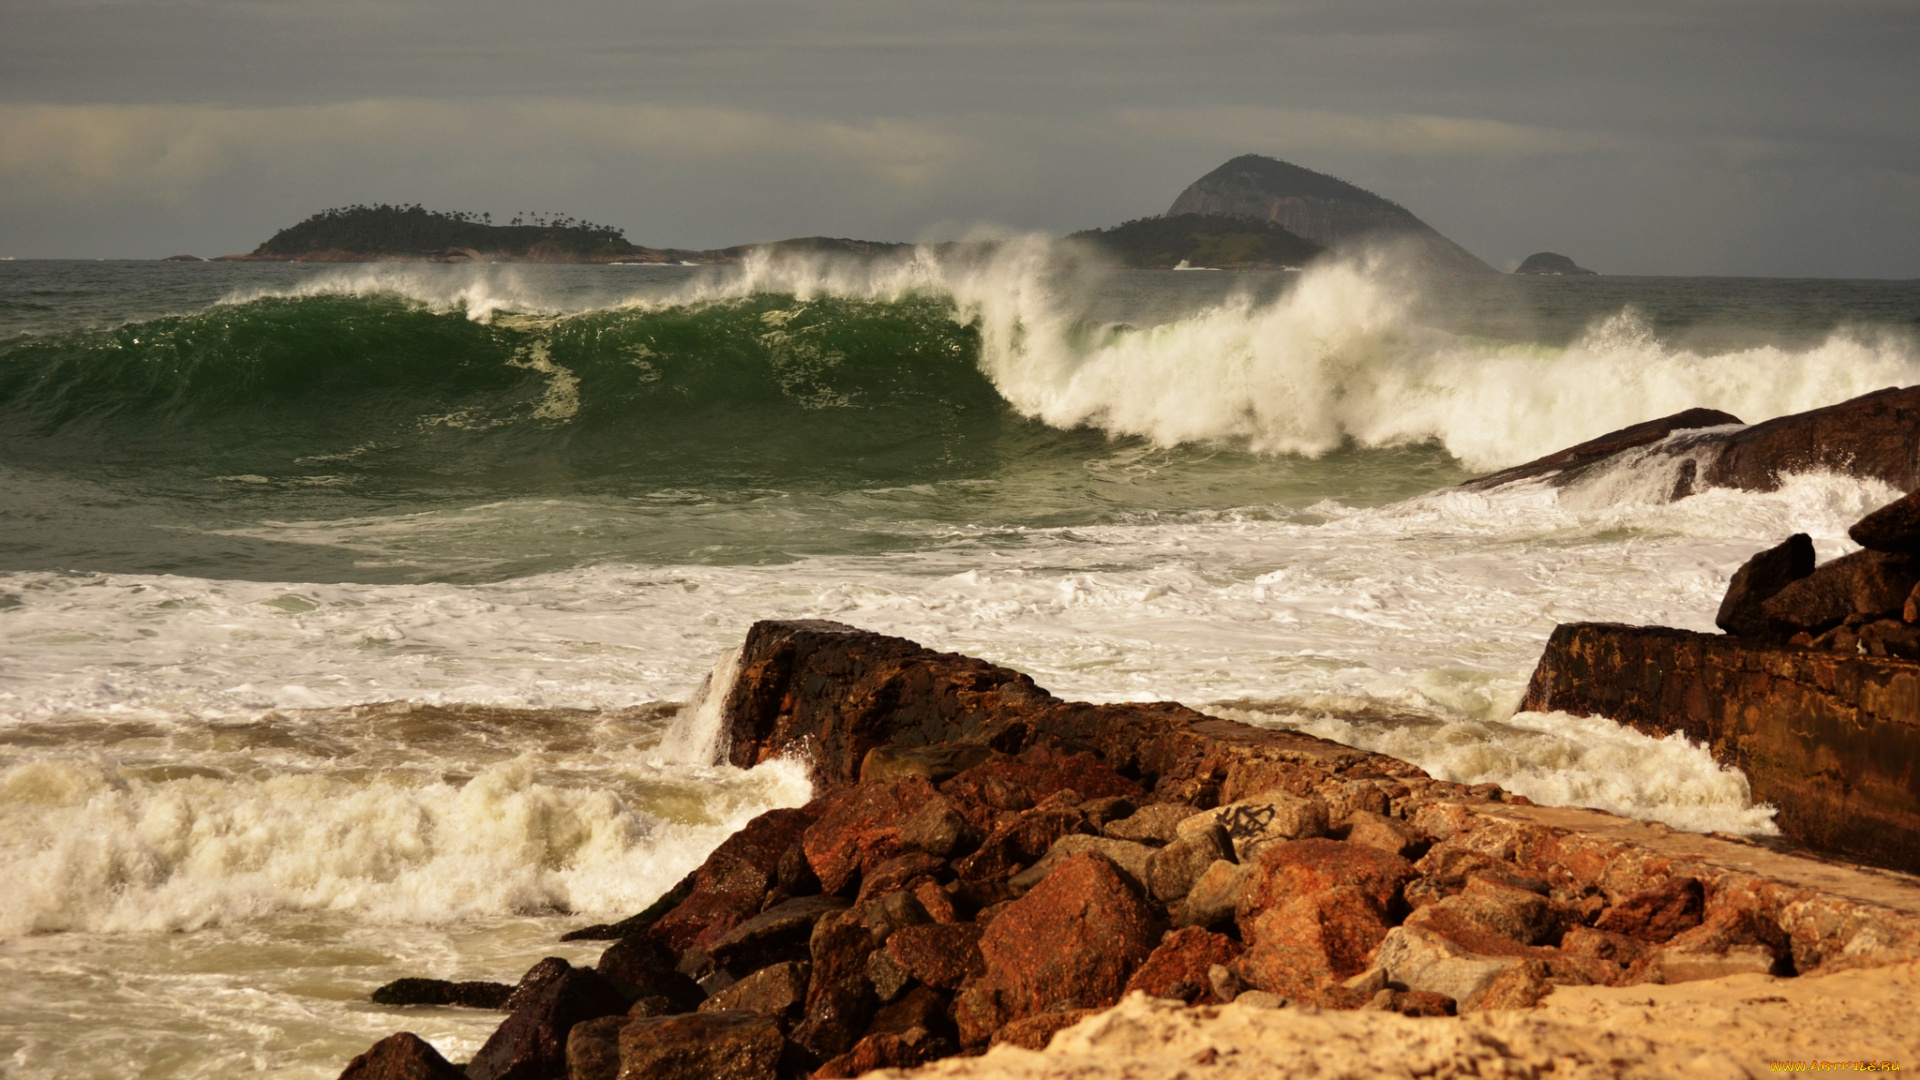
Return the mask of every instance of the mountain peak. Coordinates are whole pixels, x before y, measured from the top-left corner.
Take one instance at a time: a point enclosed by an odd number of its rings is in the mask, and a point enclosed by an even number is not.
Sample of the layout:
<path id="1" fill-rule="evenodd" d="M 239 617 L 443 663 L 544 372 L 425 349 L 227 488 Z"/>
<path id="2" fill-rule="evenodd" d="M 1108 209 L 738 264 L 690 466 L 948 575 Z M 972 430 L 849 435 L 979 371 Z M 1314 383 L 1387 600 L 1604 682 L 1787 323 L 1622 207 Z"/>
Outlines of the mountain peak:
<path id="1" fill-rule="evenodd" d="M 1341 179 L 1262 155 L 1250 154 L 1235 157 L 1189 185 L 1169 208 L 1168 215 L 1193 214 L 1252 217 L 1273 222 L 1304 238 L 1330 249 L 1380 240 L 1413 245 L 1423 266 L 1446 273 L 1492 273 L 1496 270 L 1432 228 L 1401 205 Z"/>

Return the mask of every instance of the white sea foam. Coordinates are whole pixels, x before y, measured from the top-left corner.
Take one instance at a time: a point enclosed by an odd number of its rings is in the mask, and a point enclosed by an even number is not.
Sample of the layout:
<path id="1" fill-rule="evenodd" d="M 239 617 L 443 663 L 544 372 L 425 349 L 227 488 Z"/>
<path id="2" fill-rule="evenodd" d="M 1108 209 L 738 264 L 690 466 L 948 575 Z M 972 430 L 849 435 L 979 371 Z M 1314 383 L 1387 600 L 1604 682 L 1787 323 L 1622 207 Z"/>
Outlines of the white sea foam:
<path id="1" fill-rule="evenodd" d="M 675 784 L 702 783 L 710 790 L 651 806 L 635 790 L 635 777 L 598 776 L 592 785 L 569 784 L 552 763 L 524 754 L 454 783 L 412 770 L 310 771 L 152 778 L 81 757 L 33 759 L 0 771 L 0 873 L 10 884 L 0 897 L 0 937 L 57 930 L 177 930 L 254 919 L 289 910 L 349 910 L 372 922 L 433 922 L 516 913 L 584 912 L 618 916 L 643 906 L 699 862 L 715 843 L 769 805 L 798 804 L 808 796 L 803 770 L 790 762 L 771 763 L 751 772 L 676 769 Z M 674 821 L 675 802 L 697 806 L 695 819 Z"/>

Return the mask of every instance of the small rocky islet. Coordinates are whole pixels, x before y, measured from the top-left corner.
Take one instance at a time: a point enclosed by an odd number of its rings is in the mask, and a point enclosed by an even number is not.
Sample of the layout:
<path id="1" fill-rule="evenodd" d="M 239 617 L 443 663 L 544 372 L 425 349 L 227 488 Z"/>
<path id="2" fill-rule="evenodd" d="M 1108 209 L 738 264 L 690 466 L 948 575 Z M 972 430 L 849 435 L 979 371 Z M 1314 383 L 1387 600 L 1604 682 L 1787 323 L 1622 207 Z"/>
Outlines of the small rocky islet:
<path id="1" fill-rule="evenodd" d="M 349 1064 L 342 1079 L 597 1080 L 848 1077 L 1007 1046 L 1042 1048 L 1057 1033 L 1137 993 L 1177 1009 L 1296 1008 L 1439 1017 L 1533 1008 L 1558 987 L 1670 985 L 1742 974 L 1791 978 L 1920 961 L 1920 886 L 1912 878 L 1773 849 L 1740 837 L 1691 835 L 1594 811 L 1540 807 L 1492 786 L 1440 782 L 1406 762 L 1291 732 L 1253 728 L 1168 703 L 1100 705 L 1060 701 L 1019 672 L 836 623 L 766 621 L 751 628 L 721 710 L 728 760 L 741 768 L 786 755 L 808 762 L 814 799 L 757 816 L 643 913 L 567 936 L 611 942 L 592 968 L 546 958 L 513 985 L 408 979 L 380 988 L 375 1001 L 499 1008 L 508 1015 L 470 1062 L 457 1067 L 407 1032 L 386 1038 Z M 1805 535 L 1758 554 L 1735 575 L 1718 617 L 1726 635 L 1584 623 L 1555 630 L 1524 705 L 1606 715 L 1644 729 L 1684 730 L 1752 773 L 1756 797 L 1775 800 L 1788 838 L 1865 862 L 1915 870 L 1914 735 L 1920 713 L 1920 495 L 1907 496 L 1853 527 L 1862 551 L 1816 567 Z M 1766 485 L 1826 454 L 1867 475 L 1913 478 L 1920 388 L 1907 388 L 1748 428 L 1721 413 L 1653 421 L 1510 472 L 1508 479 L 1570 483 L 1607 461 L 1688 460 L 1690 487 Z M 1843 802 L 1815 786 L 1773 787 L 1769 763 L 1798 753 L 1838 760 Z M 1831 730 L 1764 721 L 1809 706 L 1802 685 L 1823 693 Z M 1851 814 L 1883 839 L 1869 851 L 1828 822 Z M 1743 732 L 1695 733 L 1688 724 L 1743 715 Z M 1622 645 L 1640 639 L 1710 644 L 1708 653 Z M 1819 445 L 1826 432 L 1845 433 L 1846 447 Z M 1797 683 L 1794 664 L 1819 669 Z"/>

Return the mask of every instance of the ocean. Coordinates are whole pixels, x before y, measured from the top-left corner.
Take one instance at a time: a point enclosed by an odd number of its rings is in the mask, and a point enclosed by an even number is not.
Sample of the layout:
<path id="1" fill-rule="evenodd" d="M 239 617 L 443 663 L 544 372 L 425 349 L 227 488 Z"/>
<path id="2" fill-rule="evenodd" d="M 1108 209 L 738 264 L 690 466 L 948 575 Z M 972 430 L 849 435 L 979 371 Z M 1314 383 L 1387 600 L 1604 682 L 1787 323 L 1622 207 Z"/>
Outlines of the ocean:
<path id="1" fill-rule="evenodd" d="M 871 266 L 795 259 L 726 267 L 88 262 L 0 262 L 0 878 L 0 1071 L 11 1077 L 331 1077 L 377 1037 L 408 1028 L 463 1061 L 498 1021 L 495 1013 L 372 1006 L 366 993 L 401 974 L 510 981 L 546 954 L 591 962 L 600 946 L 555 942 L 565 929 L 638 911 L 755 813 L 809 797 L 802 770 L 786 761 L 743 772 L 716 765 L 700 688 L 758 618 L 829 618 L 1016 667 L 1064 698 L 1175 701 L 1251 723 L 1289 727 L 1405 758 L 1448 780 L 1497 783 L 1542 803 L 1593 806 L 1694 830 L 1768 834 L 1772 813 L 1700 749 L 1580 717 L 1514 713 L 1539 650 L 1556 622 L 1606 620 L 1708 629 L 1729 575 L 1754 551 L 1805 530 L 1823 559 L 1851 550 L 1845 526 L 1898 492 L 1841 475 L 1798 475 L 1770 494 L 1716 490 L 1665 504 L 1666 479 L 1617 469 L 1563 490 L 1537 483 L 1466 493 L 1454 484 L 1641 420 L 1706 405 L 1753 422 L 1920 380 L 1920 282 L 1602 277 L 1419 280 L 1365 259 L 1276 273 L 1100 271 L 1037 239 Z"/>

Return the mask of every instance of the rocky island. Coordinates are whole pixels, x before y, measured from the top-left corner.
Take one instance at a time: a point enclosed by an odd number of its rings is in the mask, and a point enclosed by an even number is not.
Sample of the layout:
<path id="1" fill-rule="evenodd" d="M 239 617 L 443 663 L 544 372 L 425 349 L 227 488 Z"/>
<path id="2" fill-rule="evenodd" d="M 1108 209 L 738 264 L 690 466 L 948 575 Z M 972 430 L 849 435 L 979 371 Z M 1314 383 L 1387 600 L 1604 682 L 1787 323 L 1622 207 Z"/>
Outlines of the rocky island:
<path id="1" fill-rule="evenodd" d="M 1531 255 L 1521 262 L 1513 272 L 1518 275 L 1573 276 L 1597 276 L 1596 272 L 1579 266 L 1570 257 L 1548 252 L 1542 252 Z"/>

